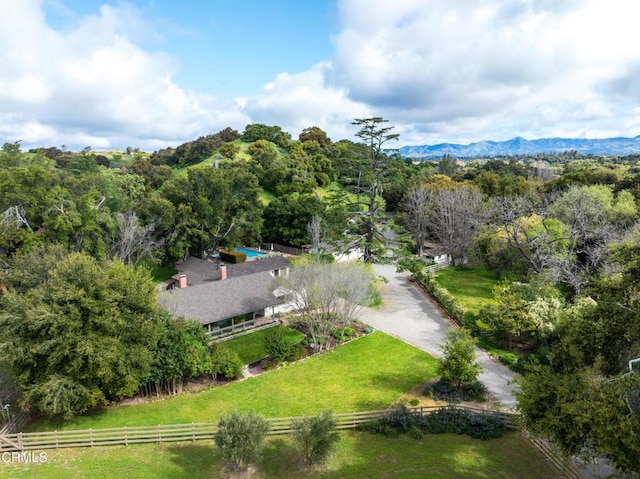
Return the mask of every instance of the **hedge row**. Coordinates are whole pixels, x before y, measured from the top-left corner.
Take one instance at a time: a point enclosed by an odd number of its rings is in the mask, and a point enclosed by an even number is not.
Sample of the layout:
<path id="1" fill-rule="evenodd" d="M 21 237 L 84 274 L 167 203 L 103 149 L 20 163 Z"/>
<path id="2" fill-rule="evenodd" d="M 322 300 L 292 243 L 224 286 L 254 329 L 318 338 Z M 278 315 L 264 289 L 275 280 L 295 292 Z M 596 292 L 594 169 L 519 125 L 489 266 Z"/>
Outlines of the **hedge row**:
<path id="1" fill-rule="evenodd" d="M 500 418 L 461 409 L 442 407 L 429 414 L 425 415 L 410 411 L 405 406 L 381 416 L 370 427 L 374 432 L 382 434 L 388 437 L 396 437 L 402 434 L 409 434 L 419 439 L 425 434 L 440 434 L 445 433 L 464 434 L 474 438 L 483 439 L 498 438 L 504 434 L 505 426 L 504 421 Z"/>
<path id="2" fill-rule="evenodd" d="M 239 251 L 221 250 L 219 252 L 221 260 L 226 262 L 235 264 L 236 263 L 241 263 L 245 262 L 247 257 L 245 253 Z"/>
<path id="3" fill-rule="evenodd" d="M 445 289 L 438 284 L 433 273 L 424 270 L 415 274 L 415 281 L 427 291 L 447 313 L 450 317 L 456 321 L 459 325 L 464 326 L 465 322 L 465 317 L 467 310 L 457 302 L 457 300 Z"/>

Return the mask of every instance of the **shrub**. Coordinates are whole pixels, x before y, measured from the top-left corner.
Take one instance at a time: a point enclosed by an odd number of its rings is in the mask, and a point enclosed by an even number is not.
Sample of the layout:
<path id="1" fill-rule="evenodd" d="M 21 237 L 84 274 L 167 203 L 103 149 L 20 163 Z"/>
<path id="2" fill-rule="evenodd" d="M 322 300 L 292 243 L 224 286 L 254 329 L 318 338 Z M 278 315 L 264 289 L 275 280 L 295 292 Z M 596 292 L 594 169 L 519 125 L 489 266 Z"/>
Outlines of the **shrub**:
<path id="1" fill-rule="evenodd" d="M 475 381 L 478 375 L 482 370 L 482 366 L 475 361 L 476 357 L 474 344 L 470 334 L 467 330 L 461 329 L 452 329 L 446 332 L 447 338 L 441 348 L 443 352 L 442 356 L 438 361 L 438 372 L 444 381 L 455 383 L 456 387 L 460 388 L 463 383 L 469 383 Z"/>
<path id="2" fill-rule="evenodd" d="M 340 328 L 332 328 L 331 334 L 336 340 L 341 341 L 347 341 L 352 339 L 356 336 L 356 332 L 353 328 L 349 327 L 345 327 L 344 330 Z"/>
<path id="3" fill-rule="evenodd" d="M 378 418 L 372 425 L 372 430 L 377 433 L 383 434 L 387 437 L 397 437 L 401 434 L 410 434 L 417 438 L 423 437 L 424 417 L 418 413 L 411 411 L 404 405 L 399 408 L 391 411 Z"/>
<path id="4" fill-rule="evenodd" d="M 281 363 L 292 353 L 292 345 L 288 343 L 285 333 L 285 328 L 282 326 L 277 326 L 269 329 L 266 333 L 263 339 L 263 344 L 265 351 L 276 365 Z"/>
<path id="5" fill-rule="evenodd" d="M 478 381 L 463 385 L 459 388 L 455 388 L 448 382 L 441 380 L 435 383 L 427 385 L 423 389 L 423 395 L 428 396 L 437 401 L 445 401 L 449 403 L 458 403 L 462 401 L 478 401 L 485 402 L 488 391 L 486 387 L 482 382 Z"/>
<path id="6" fill-rule="evenodd" d="M 228 463 L 231 469 L 237 471 L 245 469 L 249 463 L 258 459 L 260 451 L 267 433 L 270 427 L 268 421 L 264 418 L 252 411 L 246 414 L 242 414 L 237 412 L 233 412 L 229 415 L 223 414 L 220 419 L 218 424 L 218 428 L 214 436 L 215 443 L 221 449 L 223 456 Z"/>
<path id="7" fill-rule="evenodd" d="M 325 460 L 334 444 L 341 438 L 336 430 L 336 422 L 331 413 L 326 411 L 318 415 L 302 418 L 293 422 L 293 439 L 299 446 L 306 464 L 310 465 Z"/>
<path id="8" fill-rule="evenodd" d="M 382 304 L 382 297 L 376 287 L 372 284 L 369 288 L 370 292 L 370 298 L 368 303 L 367 306 L 371 308 L 377 308 L 381 306 Z"/>
<path id="9" fill-rule="evenodd" d="M 301 344 L 294 344 L 296 345 L 292 346 L 290 355 L 286 358 L 287 360 L 292 362 L 297 361 L 306 357 L 307 355 L 307 349 Z"/>
<path id="10" fill-rule="evenodd" d="M 456 299 L 445 289 L 438 284 L 433 273 L 426 271 L 421 271 L 415 274 L 415 281 L 422 286 L 458 324 L 463 325 L 465 322 L 466 309 L 458 303 Z"/>
<path id="11" fill-rule="evenodd" d="M 245 253 L 238 251 L 224 250 L 220 250 L 219 252 L 221 260 L 225 262 L 232 263 L 241 263 L 245 262 L 247 257 Z"/>
<path id="12" fill-rule="evenodd" d="M 454 388 L 448 382 L 440 380 L 433 384 L 430 384 L 424 387 L 423 391 L 423 395 L 428 396 L 437 401 L 445 401 L 451 403 L 457 403 L 463 400 L 461 393 L 458 389 Z"/>
<path id="13" fill-rule="evenodd" d="M 500 418 L 451 407 L 444 407 L 426 415 L 410 411 L 404 406 L 382 416 L 375 421 L 372 428 L 374 432 L 381 433 L 388 437 L 396 437 L 401 434 L 409 434 L 417 438 L 421 437 L 426 433 L 438 434 L 445 433 L 465 434 L 475 438 L 484 439 L 501 437 L 504 433 L 504 421 Z"/>
<path id="14" fill-rule="evenodd" d="M 475 381 L 471 383 L 463 386 L 462 391 L 462 396 L 464 401 L 478 401 L 482 402 L 486 401 L 488 390 L 486 386 L 482 382 L 478 381 Z"/>
<path id="15" fill-rule="evenodd" d="M 237 353 L 231 350 L 223 344 L 215 344 L 211 346 L 212 362 L 212 373 L 217 377 L 218 375 L 225 379 L 231 380 L 239 378 L 242 376 L 243 365 Z"/>
<path id="16" fill-rule="evenodd" d="M 441 408 L 425 417 L 425 428 L 427 432 L 434 433 L 446 433 L 465 434 L 474 438 L 485 439 L 501 437 L 504 433 L 504 421 L 499 418 L 477 413 L 463 409 L 453 408 Z"/>

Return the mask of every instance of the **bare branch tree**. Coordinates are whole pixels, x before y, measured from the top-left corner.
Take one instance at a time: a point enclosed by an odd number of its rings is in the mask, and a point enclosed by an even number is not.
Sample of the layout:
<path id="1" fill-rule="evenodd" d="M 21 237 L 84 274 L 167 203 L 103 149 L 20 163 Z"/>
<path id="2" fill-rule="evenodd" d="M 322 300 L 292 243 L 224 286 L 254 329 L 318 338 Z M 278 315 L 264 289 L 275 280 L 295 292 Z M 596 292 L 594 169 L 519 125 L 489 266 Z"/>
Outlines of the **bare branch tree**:
<path id="1" fill-rule="evenodd" d="M 424 243 L 427 238 L 433 205 L 433 189 L 427 188 L 424 184 L 420 184 L 408 190 L 403 201 L 400 206 L 402 212 L 403 224 L 416 244 L 418 258 L 423 256 Z"/>
<path id="2" fill-rule="evenodd" d="M 463 186 L 450 189 L 438 189 L 433 196 L 433 207 L 428 209 L 430 214 L 429 227 L 431 233 L 436 240 L 448 249 L 455 263 L 463 258 L 468 250 L 479 227 L 484 223 L 486 216 L 486 210 L 482 194 L 475 188 Z"/>
<path id="3" fill-rule="evenodd" d="M 547 210 L 539 210 L 527 197 L 521 196 L 515 197 L 502 197 L 494 199 L 492 205 L 492 215 L 495 222 L 506 234 L 508 246 L 517 250 L 526 264 L 536 273 L 541 273 L 548 264 L 549 257 L 548 252 L 551 240 L 548 234 L 548 229 L 544 227 L 544 215 Z M 531 217 L 538 214 L 542 221 L 544 232 L 532 230 L 529 222 L 522 219 Z"/>
<path id="4" fill-rule="evenodd" d="M 608 246 L 613 242 L 620 240 L 629 229 L 628 222 L 624 217 L 618 224 L 606 213 L 610 208 L 598 194 L 587 187 L 572 187 L 560 196 L 545 198 L 541 205 L 536 205 L 529 199 L 524 197 L 506 198 L 496 198 L 493 203 L 493 218 L 498 227 L 505 232 L 508 246 L 517 250 L 523 260 L 534 273 L 548 272 L 553 280 L 567 284 L 578 294 L 590 275 L 606 264 Z"/>
<path id="5" fill-rule="evenodd" d="M 131 265 L 137 265 L 143 258 L 155 259 L 155 255 L 162 245 L 164 241 L 153 239 L 153 233 L 154 229 L 153 225 L 145 226 L 141 225 L 137 216 L 133 211 L 129 213 L 118 213 L 116 220 L 117 226 L 116 235 L 112 240 L 110 251 L 110 257 L 119 259 L 125 263 Z"/>
<path id="6" fill-rule="evenodd" d="M 307 230 L 310 234 L 312 247 L 317 260 L 319 260 L 321 253 L 320 246 L 321 242 L 322 224 L 322 219 L 319 215 L 315 214 L 307 225 Z"/>
<path id="7" fill-rule="evenodd" d="M 292 292 L 292 301 L 293 309 L 300 315 L 300 320 L 307 328 L 317 350 L 328 348 L 332 331 L 336 327 L 344 333 L 344 328 L 352 321 L 356 319 L 361 309 L 368 303 L 370 292 L 370 286 L 373 278 L 366 266 L 358 263 L 340 263 L 334 264 L 316 263 L 298 265 L 292 269 L 287 277 L 282 279 L 283 286 Z"/>
<path id="8" fill-rule="evenodd" d="M 10 227 L 17 227 L 15 228 L 26 227 L 29 231 L 33 231 L 26 218 L 24 208 L 22 205 L 15 205 L 10 207 L 6 210 L 0 215 L 0 225 L 3 229 L 3 231 Z"/>

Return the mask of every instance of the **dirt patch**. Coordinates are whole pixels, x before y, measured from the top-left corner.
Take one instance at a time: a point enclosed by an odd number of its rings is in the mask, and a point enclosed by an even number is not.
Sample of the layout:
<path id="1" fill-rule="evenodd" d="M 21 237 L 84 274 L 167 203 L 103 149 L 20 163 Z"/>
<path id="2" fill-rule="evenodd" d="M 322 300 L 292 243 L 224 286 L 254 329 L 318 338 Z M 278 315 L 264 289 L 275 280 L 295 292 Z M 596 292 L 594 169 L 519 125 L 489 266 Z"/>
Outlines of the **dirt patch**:
<path id="1" fill-rule="evenodd" d="M 429 397 L 422 394 L 422 392 L 424 385 L 419 385 L 410 390 L 406 393 L 400 398 L 400 403 L 405 404 L 408 406 L 423 406 L 427 407 L 440 406 L 445 406 L 448 404 L 446 402 L 436 401 Z M 419 401 L 416 405 L 415 401 Z"/>

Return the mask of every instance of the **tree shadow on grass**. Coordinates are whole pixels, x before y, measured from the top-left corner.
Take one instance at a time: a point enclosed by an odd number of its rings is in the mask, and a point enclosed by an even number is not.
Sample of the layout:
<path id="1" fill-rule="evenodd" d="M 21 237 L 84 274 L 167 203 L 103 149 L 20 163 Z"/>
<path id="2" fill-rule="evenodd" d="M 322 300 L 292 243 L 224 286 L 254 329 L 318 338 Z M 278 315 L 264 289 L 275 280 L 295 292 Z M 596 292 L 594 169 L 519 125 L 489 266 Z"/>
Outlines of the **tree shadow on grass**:
<path id="1" fill-rule="evenodd" d="M 288 439 L 283 437 L 275 437 L 268 440 L 265 447 L 262 452 L 262 458 L 257 468 L 262 472 L 265 477 L 272 478 L 276 478 L 280 477 L 285 478 L 294 476 L 301 468 L 302 460 L 300 453 L 296 450 Z"/>
<path id="2" fill-rule="evenodd" d="M 181 479 L 186 478 L 193 479 L 221 477 L 221 472 L 224 465 L 221 452 L 212 441 L 198 441 L 200 442 L 180 443 L 176 443 L 167 447 L 171 462 L 179 469 L 163 471 L 163 477 L 169 479 Z"/>
<path id="3" fill-rule="evenodd" d="M 50 416 L 39 415 L 34 418 L 27 429 L 27 432 L 49 431 L 69 429 L 86 429 L 82 425 L 73 426 L 79 418 L 81 421 L 85 418 L 95 419 L 99 421 L 101 417 L 108 413 L 108 408 L 104 406 L 99 406 L 81 414 L 68 419 L 64 418 L 62 415 Z"/>
<path id="4" fill-rule="evenodd" d="M 448 434 L 438 435 L 428 435 L 419 440 L 406 436 L 395 438 L 389 438 L 369 432 L 350 432 L 345 438 L 347 445 L 342 453 L 348 460 L 341 461 L 340 467 L 323 477 L 347 477 L 355 479 L 377 477 L 411 479 L 440 478 L 475 478 L 550 479 L 558 477 L 558 471 L 550 467 L 537 450 L 530 450 L 534 447 L 522 439 L 519 433 L 510 433 L 503 438 L 485 441 L 464 436 Z"/>
<path id="5" fill-rule="evenodd" d="M 207 478 L 242 479 L 256 477 L 279 478 L 289 478 L 300 470 L 300 455 L 287 439 L 282 437 L 272 437 L 267 440 L 258 460 L 254 464 L 250 464 L 247 470 L 236 472 L 230 471 L 226 466 L 221 452 L 212 441 L 202 441 L 195 443 L 177 443 L 167 447 L 171 462 L 179 468 L 172 471 L 163 471 L 163 478 L 174 479 L 183 478 L 194 479 Z M 303 473 L 302 477 L 306 477 Z"/>

